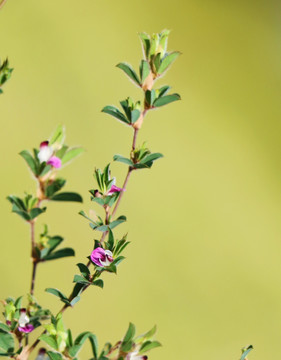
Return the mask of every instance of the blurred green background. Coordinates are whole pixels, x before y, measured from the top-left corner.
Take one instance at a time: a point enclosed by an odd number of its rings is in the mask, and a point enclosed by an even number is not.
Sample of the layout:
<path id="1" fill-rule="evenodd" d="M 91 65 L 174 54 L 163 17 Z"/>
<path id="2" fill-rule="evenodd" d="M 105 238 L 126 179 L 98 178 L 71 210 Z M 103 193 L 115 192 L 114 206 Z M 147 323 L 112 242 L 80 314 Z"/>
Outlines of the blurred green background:
<path id="1" fill-rule="evenodd" d="M 163 0 L 124 1 L 9 0 L 0 13 L 0 57 L 9 56 L 11 64 L 15 69 L 0 98 L 2 168 L 1 173 L 1 285 L 0 298 L 25 294 L 29 288 L 31 265 L 29 258 L 29 228 L 12 211 L 4 196 L 33 190 L 35 185 L 18 153 L 24 149 L 31 149 L 47 138 L 59 123 L 66 124 L 68 145 L 84 145 L 86 153 L 61 172 L 68 180 L 67 189 L 80 192 L 85 200 L 84 204 L 52 203 L 38 222 L 37 235 L 43 223 L 49 223 L 51 234 L 60 234 L 66 238 L 65 246 L 74 246 L 77 257 L 45 264 L 39 267 L 36 289 L 36 297 L 45 306 L 51 305 L 54 312 L 61 307 L 56 298 L 43 292 L 46 287 L 56 287 L 68 294 L 77 263 L 84 260 L 91 250 L 94 234 L 82 217 L 77 216 L 79 210 L 92 208 L 87 190 L 95 186 L 92 175 L 94 167 L 103 167 L 115 153 L 126 155 L 131 144 L 132 131 L 99 110 L 107 104 L 116 104 L 130 94 L 136 99 L 142 95 L 115 65 L 124 60 L 137 67 L 142 53 L 136 32 L 158 32 L 165 28 L 173 29 L 168 48 L 184 53 L 160 83 L 172 85 L 174 91 L 182 94 L 182 101 L 148 114 L 138 142 L 146 140 L 152 151 L 164 153 L 165 157 L 150 169 L 133 174 L 119 212 L 128 216 L 128 221 L 119 231 L 128 232 L 131 244 L 126 251 L 127 260 L 120 266 L 118 276 L 106 276 L 105 289 L 89 289 L 74 309 L 66 312 L 65 323 L 77 333 L 88 329 L 97 334 L 100 343 L 119 340 L 130 321 L 136 323 L 139 334 L 157 324 L 159 329 L 157 337 L 165 346 L 152 352 L 149 358 L 157 360 L 180 359 L 216 360 L 237 359 L 242 346 L 252 343 L 255 348 L 252 359 L 276 359 L 281 357 L 281 303 L 280 138 L 281 122 L 280 13 L 281 3 L 277 1 Z M 112 164 L 120 186 L 126 171 L 126 166 Z M 87 345 L 80 358 L 87 359 L 91 348 Z"/>

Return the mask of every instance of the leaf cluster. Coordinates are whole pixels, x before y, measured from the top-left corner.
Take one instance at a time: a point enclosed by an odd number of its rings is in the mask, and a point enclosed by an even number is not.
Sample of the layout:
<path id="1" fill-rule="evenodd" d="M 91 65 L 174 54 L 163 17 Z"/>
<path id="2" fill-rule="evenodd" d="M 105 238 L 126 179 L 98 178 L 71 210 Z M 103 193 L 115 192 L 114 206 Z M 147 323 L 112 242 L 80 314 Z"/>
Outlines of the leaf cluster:
<path id="1" fill-rule="evenodd" d="M 127 99 L 120 101 L 120 104 L 123 110 L 123 112 L 120 111 L 117 107 L 113 106 L 105 106 L 102 110 L 102 112 L 106 113 L 114 117 L 118 120 L 127 125 L 132 126 L 134 125 L 139 118 L 141 114 L 141 103 L 140 101 L 134 102 L 133 101 L 129 96 Z"/>
<path id="2" fill-rule="evenodd" d="M 15 337 L 20 336 L 17 330 L 18 326 L 18 320 L 20 316 L 20 310 L 22 307 L 22 302 L 23 298 L 22 296 L 16 299 L 16 300 L 10 297 L 3 301 L 4 306 L 4 310 L 3 315 L 7 323 L 0 322 L 0 356 L 5 356 L 10 357 L 20 353 L 23 348 L 19 348 L 15 353 Z M 29 300 L 27 309 L 30 319 L 29 323 L 33 325 L 35 329 L 40 326 L 42 321 L 49 319 L 51 315 L 51 313 L 48 309 L 44 309 L 41 307 L 33 296 L 29 295 Z M 6 351 L 2 354 L 1 351 Z"/>
<path id="3" fill-rule="evenodd" d="M 75 251 L 71 248 L 68 247 L 57 250 L 56 250 L 58 246 L 62 243 L 64 239 L 60 236 L 56 235 L 57 236 L 50 236 L 48 233 L 48 228 L 45 224 L 44 231 L 40 236 L 39 240 L 37 243 L 35 248 L 37 256 L 36 260 L 39 262 L 42 261 L 48 261 L 57 259 L 71 256 L 75 256 Z"/>
<path id="4" fill-rule="evenodd" d="M 12 195 L 8 196 L 7 198 L 12 205 L 12 212 L 16 213 L 17 214 L 26 221 L 30 222 L 31 221 L 37 218 L 38 216 L 46 211 L 46 207 L 41 208 L 37 206 L 38 202 L 38 198 L 33 197 L 31 194 L 26 194 L 26 196 L 22 199 L 16 196 Z"/>
<path id="5" fill-rule="evenodd" d="M 13 69 L 9 67 L 9 63 L 8 59 L 9 58 L 5 59 L 3 63 L 1 65 L 1 59 L 0 62 L 0 94 L 4 92 L 3 91 L 1 88 L 11 76 Z"/>
<path id="6" fill-rule="evenodd" d="M 125 157 L 121 155 L 114 155 L 113 160 L 116 161 L 124 163 L 129 166 L 132 170 L 143 169 L 151 168 L 154 162 L 155 161 L 163 157 L 164 156 L 160 153 L 151 153 L 151 152 L 147 147 L 145 142 L 141 146 L 135 149 L 131 152 L 130 159 Z"/>

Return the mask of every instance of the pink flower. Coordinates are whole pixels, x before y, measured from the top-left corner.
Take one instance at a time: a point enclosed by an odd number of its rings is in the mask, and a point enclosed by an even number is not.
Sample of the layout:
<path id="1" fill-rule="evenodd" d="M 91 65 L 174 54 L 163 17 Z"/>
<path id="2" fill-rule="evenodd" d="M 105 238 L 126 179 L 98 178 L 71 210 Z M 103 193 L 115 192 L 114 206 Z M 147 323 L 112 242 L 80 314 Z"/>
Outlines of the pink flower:
<path id="1" fill-rule="evenodd" d="M 33 331 L 34 330 L 34 326 L 32 324 L 28 324 L 23 327 L 20 327 L 19 325 L 18 329 L 20 332 L 29 333 Z"/>
<path id="2" fill-rule="evenodd" d="M 91 261 L 97 265 L 102 267 L 109 266 L 113 261 L 113 255 L 111 251 L 109 250 L 105 250 L 101 247 L 97 247 L 99 248 L 94 249 L 91 254 Z"/>
<path id="3" fill-rule="evenodd" d="M 53 156 L 47 161 L 47 165 L 48 164 L 56 168 L 60 168 L 61 166 L 61 159 L 55 156 Z"/>
<path id="4" fill-rule="evenodd" d="M 61 159 L 53 155 L 54 153 L 52 146 L 49 146 L 49 142 L 47 141 L 42 141 L 40 145 L 40 150 L 38 154 L 38 158 L 40 162 L 41 163 L 45 162 L 55 168 L 60 168 L 61 166 Z"/>
<path id="5" fill-rule="evenodd" d="M 114 193 L 123 191 L 123 189 L 118 187 L 117 186 L 113 184 L 110 189 L 107 193 L 108 196 L 109 194 L 109 196 L 114 194 Z"/>
<path id="6" fill-rule="evenodd" d="M 21 310 L 20 308 L 20 316 L 18 322 L 19 324 L 18 329 L 20 332 L 29 333 L 33 331 L 34 330 L 34 326 L 31 324 L 29 324 L 29 318 L 27 314 L 26 309 L 22 308 Z"/>

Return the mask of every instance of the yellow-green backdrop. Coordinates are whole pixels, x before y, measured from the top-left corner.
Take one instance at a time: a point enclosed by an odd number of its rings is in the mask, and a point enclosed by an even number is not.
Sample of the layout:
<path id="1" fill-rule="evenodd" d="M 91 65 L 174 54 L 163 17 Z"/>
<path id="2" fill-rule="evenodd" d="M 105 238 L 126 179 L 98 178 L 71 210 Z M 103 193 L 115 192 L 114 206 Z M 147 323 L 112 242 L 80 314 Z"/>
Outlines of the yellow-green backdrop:
<path id="1" fill-rule="evenodd" d="M 65 245 L 76 248 L 76 257 L 45 264 L 39 267 L 35 294 L 40 302 L 56 311 L 61 306 L 53 296 L 43 292 L 46 287 L 56 287 L 68 294 L 77 262 L 85 260 L 91 248 L 94 234 L 77 212 L 82 209 L 87 211 L 92 207 L 87 190 L 95 186 L 92 175 L 95 166 L 103 167 L 115 153 L 127 154 L 131 141 L 131 130 L 99 111 L 104 105 L 116 103 L 130 94 L 137 98 L 141 94 L 114 65 L 121 61 L 128 61 L 136 67 L 141 56 L 138 31 L 157 32 L 165 28 L 172 29 L 169 48 L 184 53 L 160 83 L 170 83 L 183 100 L 148 114 L 139 141 L 146 140 L 153 151 L 162 152 L 166 156 L 149 170 L 135 173 L 130 182 L 119 213 L 128 215 L 128 223 L 122 226 L 132 243 L 126 251 L 127 260 L 120 266 L 118 276 L 106 276 L 105 289 L 89 289 L 75 308 L 65 312 L 65 322 L 76 334 L 84 330 L 90 330 L 97 334 L 100 343 L 118 340 L 126 330 L 129 321 L 136 324 L 140 333 L 157 323 L 159 329 L 157 337 L 165 346 L 152 352 L 149 359 L 162 360 L 175 359 L 222 360 L 239 358 L 241 347 L 250 343 L 256 347 L 251 359 L 278 359 L 281 355 L 281 291 L 280 152 L 280 83 L 281 79 L 280 58 L 280 1 L 164 0 L 121 1 L 69 0 L 9 0 L 0 12 L 0 57 L 9 56 L 14 73 L 0 98 L 1 146 L 1 286 L 0 297 L 23 295 L 28 291 L 31 271 L 29 229 L 12 211 L 4 196 L 34 190 L 34 184 L 19 153 L 22 149 L 30 149 L 46 138 L 59 123 L 66 124 L 68 145 L 84 145 L 86 153 L 61 172 L 68 180 L 68 189 L 80 192 L 85 199 L 84 204 L 52 203 L 38 222 L 37 233 L 44 222 L 49 223 L 51 233 L 63 235 L 66 239 Z M 113 169 L 120 186 L 125 173 L 125 166 L 114 164 Z M 80 356 L 84 359 L 89 358 L 90 348 L 88 344 Z"/>

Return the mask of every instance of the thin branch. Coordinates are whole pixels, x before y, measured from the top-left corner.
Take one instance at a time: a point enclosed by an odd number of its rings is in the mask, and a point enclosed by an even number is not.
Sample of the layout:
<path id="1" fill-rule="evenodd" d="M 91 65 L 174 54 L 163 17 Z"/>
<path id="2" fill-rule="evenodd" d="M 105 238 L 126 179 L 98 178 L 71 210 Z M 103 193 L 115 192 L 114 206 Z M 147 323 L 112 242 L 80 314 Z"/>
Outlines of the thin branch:
<path id="1" fill-rule="evenodd" d="M 8 0 L 2 0 L 0 3 L 0 9 L 4 6 L 7 1 Z"/>
<path id="2" fill-rule="evenodd" d="M 120 194 L 114 208 L 112 212 L 112 216 L 114 216 L 119 206 L 121 200 L 126 189 L 127 185 L 128 182 L 131 174 L 133 170 L 131 167 L 129 167 L 126 178 L 125 179 L 122 190 L 120 193 Z"/>
<path id="3" fill-rule="evenodd" d="M 34 295 L 35 281 L 36 275 L 37 263 L 38 265 L 37 261 L 33 260 L 33 264 L 32 275 L 31 281 L 30 294 L 33 295 Z"/>
<path id="4" fill-rule="evenodd" d="M 36 257 L 35 249 L 36 245 L 35 240 L 35 222 L 33 221 L 30 222 L 31 232 L 31 256 L 33 264 L 32 274 L 31 281 L 30 290 L 30 294 L 33 295 L 34 293 L 35 282 L 37 263 L 38 263 Z"/>

